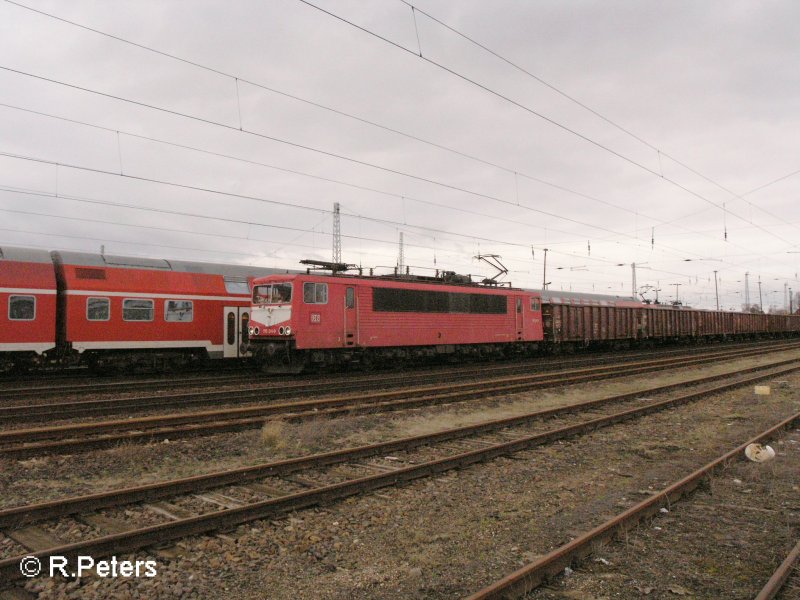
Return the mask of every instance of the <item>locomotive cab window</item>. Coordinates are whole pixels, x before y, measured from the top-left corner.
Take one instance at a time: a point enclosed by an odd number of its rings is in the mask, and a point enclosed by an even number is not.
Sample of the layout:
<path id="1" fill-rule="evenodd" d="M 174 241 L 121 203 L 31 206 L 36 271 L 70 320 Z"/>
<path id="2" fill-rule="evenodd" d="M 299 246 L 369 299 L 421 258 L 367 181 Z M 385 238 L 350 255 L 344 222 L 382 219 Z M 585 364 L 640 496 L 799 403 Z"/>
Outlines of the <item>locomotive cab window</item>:
<path id="1" fill-rule="evenodd" d="M 164 317 L 165 321 L 172 322 L 193 322 L 193 302 L 186 300 L 166 300 L 165 302 Z"/>
<path id="2" fill-rule="evenodd" d="M 29 321 L 35 319 L 36 305 L 36 300 L 35 296 L 27 296 L 13 295 L 9 297 L 9 305 L 8 316 L 9 320 L 14 320 Z"/>
<path id="3" fill-rule="evenodd" d="M 346 288 L 345 303 L 346 308 L 351 309 L 355 307 L 355 291 L 353 287 Z"/>
<path id="4" fill-rule="evenodd" d="M 291 303 L 292 293 L 292 287 L 291 283 L 275 283 L 277 284 L 261 285 L 256 286 L 253 291 L 253 303 L 259 305 Z"/>
<path id="5" fill-rule="evenodd" d="M 123 321 L 152 321 L 154 314 L 154 301 L 146 299 L 123 299 Z"/>
<path id="6" fill-rule="evenodd" d="M 87 300 L 87 320 L 92 321 L 108 321 L 110 318 L 110 301 L 108 298 L 94 297 L 89 297 Z"/>
<path id="7" fill-rule="evenodd" d="M 539 299 L 537 298 L 531 298 L 531 311 L 537 311 L 541 310 L 541 304 Z"/>
<path id="8" fill-rule="evenodd" d="M 517 298 L 516 301 L 516 312 L 518 313 L 522 313 L 522 300 L 521 298 Z"/>
<path id="9" fill-rule="evenodd" d="M 327 304 L 328 298 L 328 285 L 325 283 L 319 283 L 305 282 L 303 288 L 304 303 L 309 304 Z"/>

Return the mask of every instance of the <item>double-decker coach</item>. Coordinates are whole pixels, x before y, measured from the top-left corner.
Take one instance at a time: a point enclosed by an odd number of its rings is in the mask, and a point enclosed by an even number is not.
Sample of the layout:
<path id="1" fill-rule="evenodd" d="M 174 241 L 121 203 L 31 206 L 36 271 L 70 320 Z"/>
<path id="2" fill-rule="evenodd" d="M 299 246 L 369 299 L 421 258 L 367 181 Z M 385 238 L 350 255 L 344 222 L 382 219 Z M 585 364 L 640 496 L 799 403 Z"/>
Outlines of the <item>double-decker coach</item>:
<path id="1" fill-rule="evenodd" d="M 30 366 L 40 361 L 42 356 L 56 347 L 56 320 L 57 308 L 56 281 L 50 255 L 47 251 L 3 246 L 0 250 L 0 373 L 14 366 Z"/>
<path id="2" fill-rule="evenodd" d="M 206 358 L 236 358 L 244 355 L 241 346 L 249 326 L 250 304 L 249 279 L 278 271 L 272 269 L 71 252 L 52 252 L 58 282 L 60 311 L 58 340 L 67 351 L 80 354 L 84 362 L 96 367 L 119 365 L 123 367 L 177 365 Z"/>

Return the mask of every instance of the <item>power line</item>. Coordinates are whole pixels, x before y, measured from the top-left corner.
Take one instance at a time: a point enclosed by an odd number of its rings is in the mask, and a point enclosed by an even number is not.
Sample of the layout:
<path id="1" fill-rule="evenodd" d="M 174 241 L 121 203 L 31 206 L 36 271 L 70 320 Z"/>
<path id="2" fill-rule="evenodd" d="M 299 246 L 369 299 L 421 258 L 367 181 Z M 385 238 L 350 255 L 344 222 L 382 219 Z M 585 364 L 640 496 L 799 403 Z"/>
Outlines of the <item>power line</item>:
<path id="1" fill-rule="evenodd" d="M 594 146 L 611 154 L 624 161 L 668 182 L 689 194 L 720 209 L 723 208 L 713 201 L 655 170 L 549 117 L 449 67 L 430 58 L 419 54 L 410 49 L 379 34 L 314 4 L 308 0 L 297 0 L 300 2 L 331 17 L 363 32 L 436 67 L 488 93 L 509 103 Z M 731 211 L 726 212 L 739 219 L 754 225 L 766 233 L 779 239 L 791 247 L 799 245 L 789 241 Z M 673 161 L 717 186 L 722 187 L 718 184 L 674 158 L 668 157 Z M 735 196 L 733 192 L 723 188 L 729 193 Z"/>
<path id="2" fill-rule="evenodd" d="M 210 70 L 219 74 L 230 77 L 234 77 L 234 76 L 215 69 L 204 66 L 194 62 L 185 60 L 170 54 L 159 51 L 152 48 L 143 46 L 118 37 L 119 36 L 114 36 L 103 32 L 82 26 L 73 22 L 67 21 L 58 17 L 44 13 L 41 11 L 37 11 L 34 9 L 30 9 L 32 10 L 48 16 L 52 16 L 52 17 L 77 26 L 94 31 L 103 35 L 107 35 L 113 38 L 127 43 L 131 43 L 138 46 L 172 58 L 183 61 L 198 67 Z M 547 185 L 551 185 L 557 188 L 570 193 L 577 194 L 588 199 L 603 203 L 610 206 L 623 210 L 627 210 L 630 212 L 635 212 L 624 208 L 625 207 L 620 207 L 612 203 L 589 196 L 562 186 L 559 186 L 555 184 L 534 178 L 534 180 L 538 181 Z M 535 209 L 531 209 L 528 207 L 521 207 L 537 212 L 551 216 L 555 218 L 559 218 L 563 219 L 564 217 L 561 215 L 550 213 L 544 211 L 540 211 Z M 393 131 L 402 135 L 409 135 L 402 132 L 395 130 L 390 129 L 392 128 L 386 128 L 376 123 L 369 122 L 369 123 L 379 127 L 383 127 L 386 129 Z M 296 99 L 313 104 L 321 108 L 330 109 L 322 105 L 319 105 L 315 103 L 307 101 L 304 99 L 296 97 Z M 355 187 L 361 187 L 364 189 L 371 189 L 364 186 L 358 186 L 358 185 L 345 182 L 336 182 L 345 185 L 351 185 Z M 456 207 L 449 207 L 445 205 L 441 205 L 436 203 L 430 203 L 438 206 L 443 206 L 452 210 L 463 210 Z M 502 169 L 509 170 L 508 168 L 494 163 L 487 162 L 487 164 L 491 164 L 491 165 Z M 515 204 L 495 197 L 489 197 L 494 200 L 503 202 L 514 205 Z M 593 225 L 585 223 L 575 220 L 571 220 L 571 221 L 584 226 L 593 226 Z M 355 118 L 359 118 L 354 116 L 347 113 L 341 111 L 337 111 L 341 114 Z M 265 87 L 259 84 L 242 79 L 242 81 L 246 81 L 251 84 L 260 87 Z M 208 152 L 211 154 L 215 154 L 220 155 L 219 153 L 215 153 L 194 148 L 194 150 L 204 152 Z M 615 235 L 620 235 L 624 237 L 627 234 L 622 234 L 608 230 L 611 233 Z M 269 88 L 264 88 L 277 93 L 285 94 L 285 93 Z M 438 145 L 443 149 L 454 151 L 452 148 L 447 148 L 449 147 Z M 391 194 L 390 192 L 386 192 L 379 190 L 372 190 L 378 193 L 382 193 Z M 242 160 L 248 162 L 256 162 L 254 161 L 246 161 L 246 159 L 240 159 L 236 157 L 229 157 L 238 160 Z M 11 3 L 24 8 L 28 8 L 15 2 L 9 2 Z M 420 138 L 415 138 L 425 143 L 432 143 Z M 455 188 L 468 193 L 475 193 L 468 190 L 463 190 L 460 188 Z M 146 136 L 136 136 L 136 134 L 129 134 L 137 137 L 147 139 Z M 428 202 L 420 200 L 411 198 L 411 200 L 421 202 Z M 477 160 L 482 160 L 475 157 L 471 157 L 468 155 L 464 155 Z M 430 180 L 426 180 L 436 184 L 441 184 L 441 182 L 434 182 Z M 482 213 L 472 213 L 484 216 L 492 216 L 490 215 L 482 215 Z M 268 166 L 272 168 L 278 168 L 280 167 L 275 167 L 271 165 L 263 165 Z M 122 99 L 120 100 L 129 101 L 126 99 L 117 97 L 117 99 Z M 181 113 L 177 113 L 174 111 L 167 111 L 176 114 L 183 114 Z M 628 235 L 627 237 L 635 238 L 635 236 Z M 189 115 L 182 115 L 191 118 L 193 118 Z M 225 126 L 224 124 L 218 123 L 214 123 L 220 125 Z M 654 219 L 644 216 L 650 220 L 654 220 Z M 342 157 L 347 161 L 348 157 Z M 308 174 L 304 174 L 313 177 L 315 176 Z M 84 90 L 87 91 L 94 92 L 91 90 Z M 566 234 L 568 232 L 559 232 Z M 104 129 L 110 130 L 108 127 Z M 166 142 L 160 141 L 163 143 L 170 143 Z M 414 176 L 407 174 L 403 174 L 410 176 Z M 567 235 L 575 235 L 570 233 Z M 63 83 L 61 82 L 54 82 L 57 83 Z M 35 110 L 30 112 L 36 112 Z M 329 181 L 335 181 L 334 179 Z M 516 223 L 519 221 L 513 221 Z M 29 76 L 30 74 L 25 73 Z M 255 133 L 253 132 L 247 132 L 250 133 Z M 275 139 L 273 138 L 267 138 L 270 139 Z M 325 178 L 319 178 L 322 179 L 327 179 Z M 493 217 L 496 218 L 501 218 L 499 217 Z M 65 85 L 70 85 L 69 83 Z M 82 87 L 78 89 L 83 89 Z M 17 108 L 16 106 L 12 108 Z M 25 108 L 21 110 L 26 110 Z M 182 145 L 176 144 L 178 146 Z M 467 212 L 472 212 L 471 210 Z M 505 220 L 510 220 L 509 218 Z M 552 231 L 557 231 L 556 229 Z M 527 176 L 522 174 L 520 175 Z M 457 153 L 459 151 L 455 151 Z M 91 124 L 88 125 L 92 126 Z M 396 194 L 393 195 L 397 196 Z M 752 225 L 756 226 L 755 224 Z M 286 170 L 291 171 L 292 170 Z M 749 222 L 752 223 L 752 221 Z"/>
<path id="3" fill-rule="evenodd" d="M 241 129 L 221 122 L 142 102 L 107 93 L 0 65 L 0 69 L 21 75 L 78 90 L 88 93 L 150 109 L 199 122 L 224 128 L 233 131 L 265 139 L 364 166 L 438 186 L 477 197 L 501 203 L 569 222 L 624 237 L 636 238 L 634 236 L 614 231 L 604 227 L 581 221 L 555 213 L 545 211 L 487 194 L 417 175 L 321 149 L 246 129 Z"/>
<path id="4" fill-rule="evenodd" d="M 140 206 L 62 194 L 0 186 L 0 191 L 4 191 L 50 198 L 57 198 L 84 203 L 185 217 L 224 222 L 236 224 L 307 233 L 313 233 L 315 231 L 296 227 L 263 223 L 226 217 L 217 217 L 168 209 Z M 444 239 L 448 236 L 461 238 L 471 241 L 479 241 L 521 248 L 527 252 L 532 245 L 525 243 L 520 243 L 448 231 L 425 226 L 411 225 L 390 220 L 351 214 L 349 216 L 380 224 L 406 228 L 419 229 L 437 234 L 437 239 Z M 214 190 L 144 178 L 136 178 L 144 181 L 245 199 L 257 201 L 273 202 L 269 200 Z M 612 265 L 616 265 L 618 261 L 599 257 L 586 257 L 567 252 L 550 249 L 555 254 Z M 395 240 L 388 240 L 343 234 L 343 238 L 393 245 Z M 429 250 L 440 250 L 442 249 L 411 243 L 409 246 Z M 119 177 L 118 173 L 88 169 L 93 172 Z M 658 270 L 675 276 L 690 277 L 687 274 Z M 37 163 L 56 164 L 44 159 L 30 159 Z M 328 215 L 333 211 L 323 209 L 309 209 Z M 57 216 L 57 218 L 68 218 L 72 220 L 93 220 L 80 217 L 65 217 Z M 116 222 L 103 222 L 107 224 L 128 225 Z M 69 165 L 60 165 L 69 168 L 82 168 Z M 184 233 L 195 233 L 182 230 L 175 230 Z M 129 225 L 133 227 L 146 227 L 135 225 Z"/>
<path id="5" fill-rule="evenodd" d="M 406 0 L 398 0 L 412 9 L 414 13 L 419 12 L 443 27 L 543 85 L 617 129 L 658 153 L 659 157 L 663 156 L 674 162 L 707 181 L 734 197 L 744 201 L 751 206 L 780 221 L 781 219 L 769 211 L 745 199 L 744 196 L 791 176 L 800 173 L 797 171 L 743 194 L 737 194 L 667 153 L 658 147 L 616 122 L 547 81 L 461 31 L 428 13 Z"/>
<path id="6" fill-rule="evenodd" d="M 96 124 L 8 104 L 0 103 L 0 107 L 7 108 L 87 127 L 93 128 L 115 134 L 120 134 L 133 138 L 143 140 L 231 160 L 310 178 L 317 180 L 375 193 L 395 198 L 438 207 L 473 215 L 525 226 L 542 229 L 543 227 L 515 219 L 503 217 L 495 214 L 483 213 L 459 207 L 447 205 L 385 190 L 332 178 L 316 175 L 312 173 L 284 167 L 223 153 L 153 137 L 121 130 Z M 575 233 L 549 228 L 551 231 L 578 237 Z"/>
<path id="7" fill-rule="evenodd" d="M 233 80 L 238 83 L 242 82 L 252 86 L 362 123 L 434 147 L 512 174 L 518 175 L 541 184 L 574 194 L 599 203 L 633 214 L 635 211 L 620 205 L 569 189 L 563 186 L 497 163 L 421 137 L 333 107 L 250 80 L 241 76 L 227 72 L 136 42 L 58 16 L 11 0 L 5 0 L 7 3 L 56 20 L 115 40 L 198 68 Z M 659 219 L 644 216 L 655 222 L 660 222 Z"/>
<path id="8" fill-rule="evenodd" d="M 228 159 L 256 166 L 263 167 L 331 183 L 380 194 L 395 198 L 447 209 L 453 211 L 515 224 L 542 229 L 543 227 L 515 219 L 500 216 L 496 214 L 484 213 L 409 196 L 341 180 L 317 175 L 303 171 L 292 169 L 258 161 L 153 137 L 121 130 L 84 121 L 4 103 L 0 103 L 2 107 L 92 128 L 108 132 L 115 135 L 121 134 L 132 138 L 139 139 L 222 158 Z M 549 231 L 582 238 L 575 233 L 548 227 Z M 710 234 L 683 228 L 687 233 L 712 237 Z M 586 197 L 582 193 L 563 188 L 564 190 L 577 195 Z M 625 234 L 629 237 L 636 238 L 631 234 Z M 552 245 L 558 242 L 548 242 Z M 614 237 L 618 235 L 612 232 Z M 564 244 L 569 242 L 560 242 Z"/>
<path id="9" fill-rule="evenodd" d="M 631 214 L 639 214 L 638 212 L 591 195 L 576 191 L 559 184 L 554 183 L 473 155 L 370 120 L 248 79 L 189 59 L 108 33 L 44 11 L 33 8 L 12 0 L 6 0 L 7 3 L 56 20 L 115 40 L 234 80 L 237 86 L 237 95 L 239 81 L 253 86 L 363 123 L 461 156 L 536 182 Z M 659 150 L 654 146 L 628 130 L 549 83 L 495 52 L 466 35 L 405 1 L 401 0 L 407 5 L 462 37 L 535 79 L 578 105 L 651 148 Z M 644 218 L 663 225 L 670 223 L 641 213 Z M 242 130 L 240 113 L 239 118 L 239 129 Z M 682 226 L 686 231 L 692 231 Z"/>

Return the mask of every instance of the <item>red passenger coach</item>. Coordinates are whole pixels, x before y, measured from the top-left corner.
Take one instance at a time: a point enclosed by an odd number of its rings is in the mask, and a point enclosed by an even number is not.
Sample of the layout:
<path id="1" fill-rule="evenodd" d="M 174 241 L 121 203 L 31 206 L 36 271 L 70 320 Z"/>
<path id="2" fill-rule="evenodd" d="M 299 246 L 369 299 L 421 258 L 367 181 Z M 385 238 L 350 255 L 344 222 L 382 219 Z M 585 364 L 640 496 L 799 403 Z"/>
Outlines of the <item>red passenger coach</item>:
<path id="1" fill-rule="evenodd" d="M 249 280 L 275 270 L 234 266 L 54 251 L 53 258 L 59 285 L 60 305 L 64 315 L 59 321 L 58 337 L 69 349 L 82 355 L 90 365 L 99 366 L 123 361 L 126 367 L 143 363 L 153 365 L 160 361 L 177 364 L 204 358 L 234 358 L 242 356 L 241 343 L 248 327 L 250 298 Z"/>
<path id="2" fill-rule="evenodd" d="M 40 360 L 42 355 L 56 346 L 56 281 L 49 253 L 41 250 L 20 248 L 2 247 L 0 251 L 0 325 L 0 373 L 14 365 L 32 364 Z"/>
<path id="3" fill-rule="evenodd" d="M 438 278 L 396 278 L 306 275 L 272 276 L 255 280 L 254 285 L 250 340 L 254 352 L 267 363 L 278 363 L 298 369 L 309 363 L 354 362 L 362 363 L 443 354 L 494 354 L 533 348 L 542 338 L 541 302 L 538 292 L 465 284 L 457 285 Z"/>

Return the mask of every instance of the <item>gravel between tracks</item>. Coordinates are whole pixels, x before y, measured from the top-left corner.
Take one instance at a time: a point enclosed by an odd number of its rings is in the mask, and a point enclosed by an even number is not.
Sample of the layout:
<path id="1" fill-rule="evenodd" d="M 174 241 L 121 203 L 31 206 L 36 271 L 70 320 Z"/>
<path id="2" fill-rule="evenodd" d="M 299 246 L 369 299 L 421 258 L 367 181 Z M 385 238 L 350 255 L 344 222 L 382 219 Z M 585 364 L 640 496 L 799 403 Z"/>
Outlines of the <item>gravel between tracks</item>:
<path id="1" fill-rule="evenodd" d="M 800 409 L 800 376 L 784 377 L 790 384 L 766 398 L 753 396 L 752 388 L 705 400 L 568 441 L 528 451 L 433 479 L 348 500 L 323 509 L 303 511 L 289 518 L 255 522 L 222 537 L 196 537 L 159 553 L 159 576 L 154 580 L 127 581 L 87 579 L 76 585 L 37 579 L 28 585 L 43 586 L 42 597 L 199 597 L 264 598 L 319 598 L 452 598 L 473 591 L 626 507 L 787 415 Z M 258 445 L 259 435 L 238 434 L 157 446 L 146 451 L 169 454 L 148 469 L 140 447 L 138 461 L 124 462 L 126 449 L 92 454 L 78 459 L 82 471 L 70 485 L 76 485 L 95 468 L 106 468 L 89 480 L 97 489 L 139 478 L 150 471 L 155 479 L 176 475 L 169 462 L 183 468 L 205 470 L 276 456 L 275 444 L 262 450 L 270 456 L 255 456 L 243 446 L 245 440 Z M 393 423 L 371 433 L 360 428 L 386 422 L 380 417 L 352 419 L 352 424 L 331 434 L 342 445 L 351 445 L 354 438 L 416 433 L 427 426 L 436 429 L 497 416 L 523 402 L 521 412 L 561 402 L 572 402 L 624 391 L 624 386 L 659 384 L 660 375 L 633 383 L 616 381 L 569 389 L 569 393 L 522 394 L 509 401 L 476 403 L 480 418 L 464 408 L 428 410 L 411 417 L 392 416 Z M 40 492 L 59 496 L 63 484 L 55 481 L 44 487 L 48 471 L 53 479 L 72 459 L 43 459 L 13 492 L 16 498 Z M 288 430 L 285 445 L 279 452 L 298 451 Z M 219 458 L 238 446 L 238 457 Z M 695 377 L 709 369 L 692 369 Z M 122 453 L 122 468 L 113 466 Z"/>
<path id="2" fill-rule="evenodd" d="M 69 495 L 85 494 L 129 486 L 131 482 L 145 483 L 262 463 L 278 459 L 372 443 L 435 431 L 628 392 L 787 359 L 800 357 L 800 351 L 795 350 L 762 357 L 727 361 L 712 365 L 602 381 L 546 390 L 529 392 L 395 413 L 325 419 L 294 424 L 268 425 L 264 433 L 257 430 L 172 441 L 146 445 L 131 443 L 112 449 L 76 455 L 53 455 L 17 461 L 0 459 L 0 508 L 46 500 Z"/>

